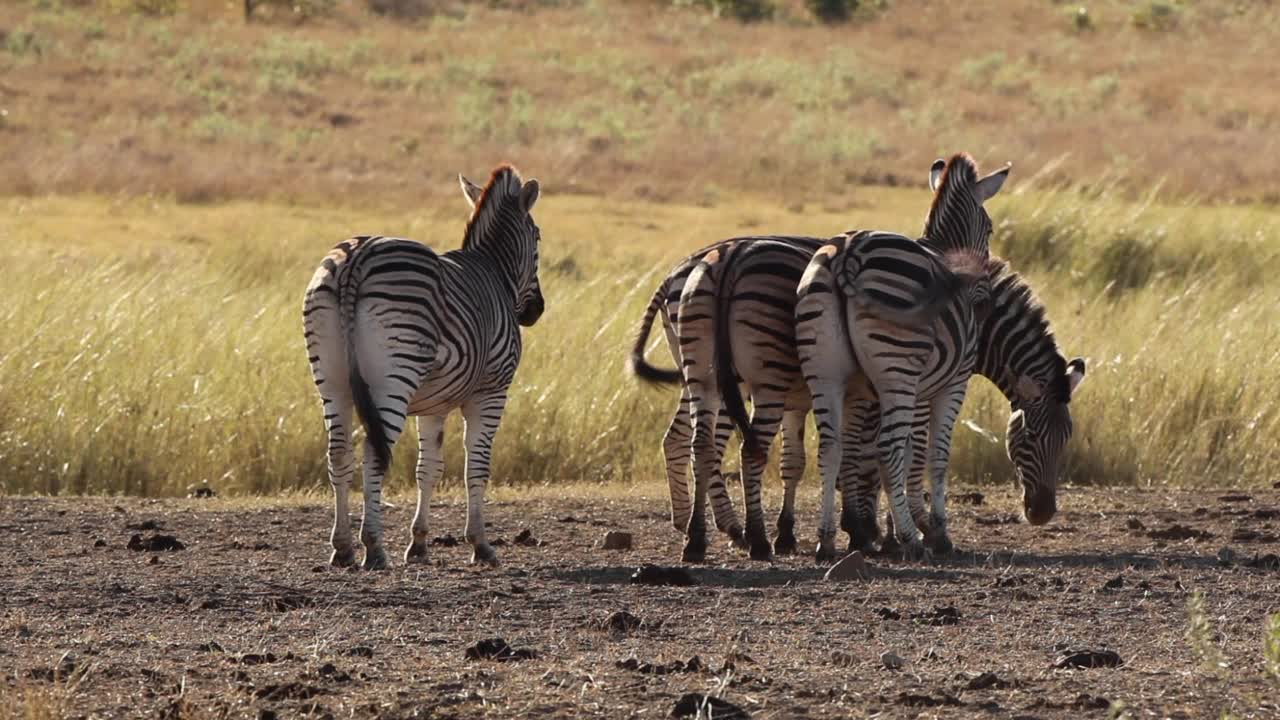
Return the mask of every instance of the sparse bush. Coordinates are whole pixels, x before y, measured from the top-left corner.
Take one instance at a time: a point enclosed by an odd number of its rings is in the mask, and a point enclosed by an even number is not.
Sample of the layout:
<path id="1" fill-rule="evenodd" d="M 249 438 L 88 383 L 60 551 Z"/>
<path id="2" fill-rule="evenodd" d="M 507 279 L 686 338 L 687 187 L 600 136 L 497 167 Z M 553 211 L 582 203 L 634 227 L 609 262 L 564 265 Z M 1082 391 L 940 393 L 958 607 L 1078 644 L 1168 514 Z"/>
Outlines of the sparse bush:
<path id="1" fill-rule="evenodd" d="M 701 7 L 708 9 L 717 17 L 727 17 L 743 22 L 754 22 L 772 19 L 776 11 L 776 6 L 772 0 L 674 0 L 675 5 L 689 5 Z"/>
<path id="2" fill-rule="evenodd" d="M 1280 686 L 1280 612 L 1269 617 L 1264 627 L 1264 664 L 1265 672 L 1274 683 Z"/>
<path id="3" fill-rule="evenodd" d="M 1187 604 L 1188 625 L 1185 635 L 1192 652 L 1205 670 L 1213 674 L 1218 674 L 1227 669 L 1229 666 L 1218 644 L 1218 639 L 1207 616 L 1204 595 L 1196 590 L 1188 597 Z"/>
<path id="4" fill-rule="evenodd" d="M 111 0 L 110 6 L 118 12 L 132 13 L 149 16 L 171 16 L 176 14 L 182 7 L 180 0 Z"/>
<path id="5" fill-rule="evenodd" d="M 806 5 L 811 13 L 822 22 L 831 23 L 848 21 L 859 5 L 859 0 L 806 0 Z"/>
<path id="6" fill-rule="evenodd" d="M 1081 32 L 1086 31 L 1090 31 L 1094 29 L 1094 24 L 1091 16 L 1088 10 L 1085 6 L 1080 6 L 1072 13 L 1074 26 L 1075 30 Z"/>
<path id="7" fill-rule="evenodd" d="M 1181 10 L 1179 6 L 1170 2 L 1157 1 L 1150 2 L 1144 7 L 1134 12 L 1131 19 L 1135 26 L 1146 30 L 1163 31 L 1168 31 L 1177 27 Z"/>
<path id="8" fill-rule="evenodd" d="M 267 7 L 281 9 L 292 14 L 296 18 L 303 20 L 330 14 L 336 5 L 338 0 L 244 0 L 244 14 L 246 22 L 251 19 L 256 9 L 260 7 Z M 149 1 L 164 1 L 162 0 L 145 0 Z"/>
<path id="9" fill-rule="evenodd" d="M 367 6 L 372 13 L 404 20 L 418 19 L 432 14 L 433 8 L 429 0 L 367 0 Z"/>

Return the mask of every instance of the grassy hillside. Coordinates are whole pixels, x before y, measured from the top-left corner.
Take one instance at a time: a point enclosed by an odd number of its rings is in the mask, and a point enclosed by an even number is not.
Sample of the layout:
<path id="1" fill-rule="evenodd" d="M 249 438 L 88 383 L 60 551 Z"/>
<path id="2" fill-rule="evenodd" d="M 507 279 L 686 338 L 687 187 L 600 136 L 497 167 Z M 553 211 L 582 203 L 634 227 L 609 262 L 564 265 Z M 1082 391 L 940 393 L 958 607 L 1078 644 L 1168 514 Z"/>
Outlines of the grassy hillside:
<path id="1" fill-rule="evenodd" d="M 13 0 L 0 5 L 0 194 L 152 192 L 188 200 L 263 197 L 325 201 L 336 194 L 411 202 L 436 193 L 453 171 L 507 159 L 539 172 L 553 191 L 694 202 L 721 200 L 745 188 L 790 202 L 812 199 L 842 207 L 851 185 L 915 182 L 916 170 L 938 155 L 964 148 L 990 164 L 1014 161 L 1020 178 L 1036 175 L 1119 188 L 1140 196 L 1157 185 L 1176 197 L 1278 201 L 1280 96 L 1271 92 L 1280 18 L 1269 2 L 1190 3 L 1131 0 L 946 3 L 912 0 L 872 3 L 850 24 L 819 26 L 791 0 L 771 22 L 744 24 L 714 17 L 695 4 L 646 0 L 527 2 L 420 2 L 429 12 L 412 22 L 370 14 L 364 0 L 342 0 L 331 14 L 299 22 L 288 11 L 245 25 L 239 1 L 179 0 L 175 17 L 154 17 L 127 8 L 165 6 L 165 0 Z"/>
<path id="2" fill-rule="evenodd" d="M 5 199 L 0 217 L 0 256 L 11 301 L 0 309 L 6 340 L 0 348 L 0 474 L 8 491 L 181 493 L 189 483 L 207 480 L 223 490 L 264 492 L 324 486 L 324 435 L 300 335 L 300 291 L 327 247 L 351 232 L 394 232 L 451 248 L 459 241 L 466 210 L 460 197 L 400 212 L 239 202 L 197 207 L 153 199 Z M 1280 406 L 1273 392 L 1280 382 L 1278 221 L 1274 211 L 1123 205 L 1073 194 L 1024 192 L 992 201 L 999 229 L 992 245 L 1028 273 L 1046 301 L 1064 350 L 1090 358 L 1090 374 L 1073 407 L 1077 430 L 1066 477 L 1078 483 L 1264 485 L 1280 476 Z M 660 441 L 676 395 L 643 387 L 623 373 L 623 360 L 645 303 L 661 275 L 684 253 L 721 237 L 765 231 L 827 234 L 856 225 L 917 232 L 928 200 L 926 189 L 861 189 L 856 210 L 834 213 L 813 205 L 783 207 L 746 195 L 709 207 L 548 194 L 536 212 L 544 233 L 543 283 L 549 310 L 526 335 L 528 349 L 496 447 L 494 478 L 503 483 L 651 482 L 661 477 Z M 953 469 L 965 482 L 1008 481 L 1002 439 L 1008 404 L 978 379 L 958 433 Z M 393 484 L 408 484 L 414 444 L 401 444 Z M 447 445 L 449 479 L 462 469 L 457 427 Z M 650 356 L 670 364 L 664 346 Z"/>

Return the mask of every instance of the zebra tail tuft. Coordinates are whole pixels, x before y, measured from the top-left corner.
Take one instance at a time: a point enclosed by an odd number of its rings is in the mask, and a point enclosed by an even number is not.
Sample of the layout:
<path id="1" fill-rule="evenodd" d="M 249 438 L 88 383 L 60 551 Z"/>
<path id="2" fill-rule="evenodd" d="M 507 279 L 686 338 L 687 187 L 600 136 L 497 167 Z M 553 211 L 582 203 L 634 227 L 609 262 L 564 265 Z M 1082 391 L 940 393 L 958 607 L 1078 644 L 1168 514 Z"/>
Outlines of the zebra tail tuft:
<path id="1" fill-rule="evenodd" d="M 758 455 L 760 451 L 759 441 L 751 426 L 739 385 L 733 356 L 730 329 L 731 289 L 723 287 L 723 282 L 716 282 L 717 311 L 713 320 L 714 332 L 714 364 L 722 401 L 727 412 L 738 427 L 743 439 L 744 452 L 752 456 Z M 720 279 L 724 281 L 729 279 L 727 263 L 720 270 Z"/>
<path id="2" fill-rule="evenodd" d="M 646 383 L 671 385 L 680 383 L 684 374 L 678 369 L 658 368 L 648 363 L 645 358 L 645 348 L 655 318 L 665 299 L 665 285 L 660 285 L 647 308 L 627 362 L 627 370 Z"/>

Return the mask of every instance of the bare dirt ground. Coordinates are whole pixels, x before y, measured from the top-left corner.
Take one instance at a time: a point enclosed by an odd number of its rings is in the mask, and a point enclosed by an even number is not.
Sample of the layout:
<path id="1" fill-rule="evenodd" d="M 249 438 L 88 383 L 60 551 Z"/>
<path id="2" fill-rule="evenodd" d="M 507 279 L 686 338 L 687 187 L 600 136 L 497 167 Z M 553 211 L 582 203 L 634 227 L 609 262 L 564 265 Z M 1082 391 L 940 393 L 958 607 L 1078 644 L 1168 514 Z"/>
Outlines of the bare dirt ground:
<path id="1" fill-rule="evenodd" d="M 918 564 L 873 557 L 870 581 L 826 582 L 807 556 L 754 564 L 718 538 L 706 566 L 687 568 L 697 584 L 681 588 L 631 584 L 632 571 L 647 562 L 678 566 L 680 542 L 658 497 L 590 501 L 541 497 L 490 504 L 491 537 L 504 539 L 500 569 L 471 568 L 466 544 L 434 546 L 434 564 L 373 573 L 327 567 L 330 512 L 327 505 L 213 500 L 0 499 L 0 714 L 113 717 L 157 716 L 457 718 L 494 717 L 667 717 L 688 692 L 719 697 L 712 717 L 797 718 L 874 717 L 1221 717 L 1280 717 L 1280 689 L 1263 675 L 1263 619 L 1280 608 L 1280 491 L 1208 492 L 1066 490 L 1060 515 L 1049 527 L 1034 528 L 1015 522 L 1010 490 L 987 488 L 984 504 L 952 504 L 957 555 Z M 1220 649 L 1226 667 L 1206 667 L 1188 639 L 1188 600 L 1197 589 L 1205 594 L 1208 646 Z M 433 535 L 460 535 L 464 508 L 454 500 L 433 507 Z M 1119 667 L 1058 668 L 1072 652 L 1110 650 L 1119 655 Z M 390 550 L 402 552 L 412 507 L 389 509 Z M 513 648 L 499 659 L 468 659 L 468 649 L 489 638 L 503 638 Z M 635 532 L 635 550 L 608 551 L 594 547 L 610 528 Z M 159 552 L 128 547 L 135 533 L 145 541 L 156 534 L 175 536 L 185 549 Z M 814 518 L 810 507 L 798 535 L 811 537 Z M 886 651 L 903 659 L 900 669 L 885 668 Z"/>

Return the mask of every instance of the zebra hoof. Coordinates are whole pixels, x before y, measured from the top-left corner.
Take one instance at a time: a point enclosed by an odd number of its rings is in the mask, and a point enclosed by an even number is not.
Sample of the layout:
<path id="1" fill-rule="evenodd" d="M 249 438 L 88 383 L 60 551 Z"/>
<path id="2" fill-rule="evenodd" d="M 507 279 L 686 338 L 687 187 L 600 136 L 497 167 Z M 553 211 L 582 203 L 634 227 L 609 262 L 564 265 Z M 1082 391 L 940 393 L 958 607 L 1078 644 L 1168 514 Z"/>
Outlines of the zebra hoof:
<path id="1" fill-rule="evenodd" d="M 751 559 L 755 561 L 764 561 L 769 562 L 773 560 L 772 549 L 766 539 L 765 541 L 751 544 L 749 554 Z"/>
<path id="2" fill-rule="evenodd" d="M 930 551 L 921 538 L 913 538 L 907 541 L 898 540 L 898 552 L 904 561 L 917 562 L 927 559 L 930 555 Z"/>
<path id="3" fill-rule="evenodd" d="M 384 549 L 380 546 L 366 548 L 365 558 L 362 566 L 364 570 L 374 571 L 387 569 L 388 565 L 388 561 Z"/>
<path id="4" fill-rule="evenodd" d="M 940 555 L 949 555 L 953 553 L 955 549 L 952 541 L 945 533 L 941 533 L 930 539 L 929 548 L 933 554 Z"/>
<path id="5" fill-rule="evenodd" d="M 348 547 L 341 549 L 335 548 L 329 561 L 330 566 L 340 568 L 348 568 L 354 566 L 356 563 L 354 548 Z"/>
<path id="6" fill-rule="evenodd" d="M 773 549 L 775 554 L 785 556 L 797 554 L 797 540 L 793 534 L 780 534 L 775 539 Z"/>
<path id="7" fill-rule="evenodd" d="M 484 565 L 490 567 L 497 567 L 499 563 L 496 553 L 492 547 L 486 543 L 473 546 L 473 554 L 471 560 L 471 564 Z"/>
<path id="8" fill-rule="evenodd" d="M 407 564 L 426 564 L 429 560 L 428 550 L 425 542 L 419 541 L 414 541 L 406 550 L 404 559 Z"/>
<path id="9" fill-rule="evenodd" d="M 706 561 L 706 542 L 696 543 L 690 540 L 683 549 L 681 558 L 682 562 L 700 564 Z"/>
<path id="10" fill-rule="evenodd" d="M 824 565 L 834 563 L 839 557 L 833 543 L 831 544 L 820 544 L 815 553 L 815 564 Z"/>
<path id="11" fill-rule="evenodd" d="M 749 544 L 746 539 L 744 529 L 740 526 L 735 526 L 728 529 L 726 532 L 730 539 L 731 545 L 735 548 L 739 550 L 745 551 L 749 550 Z"/>

